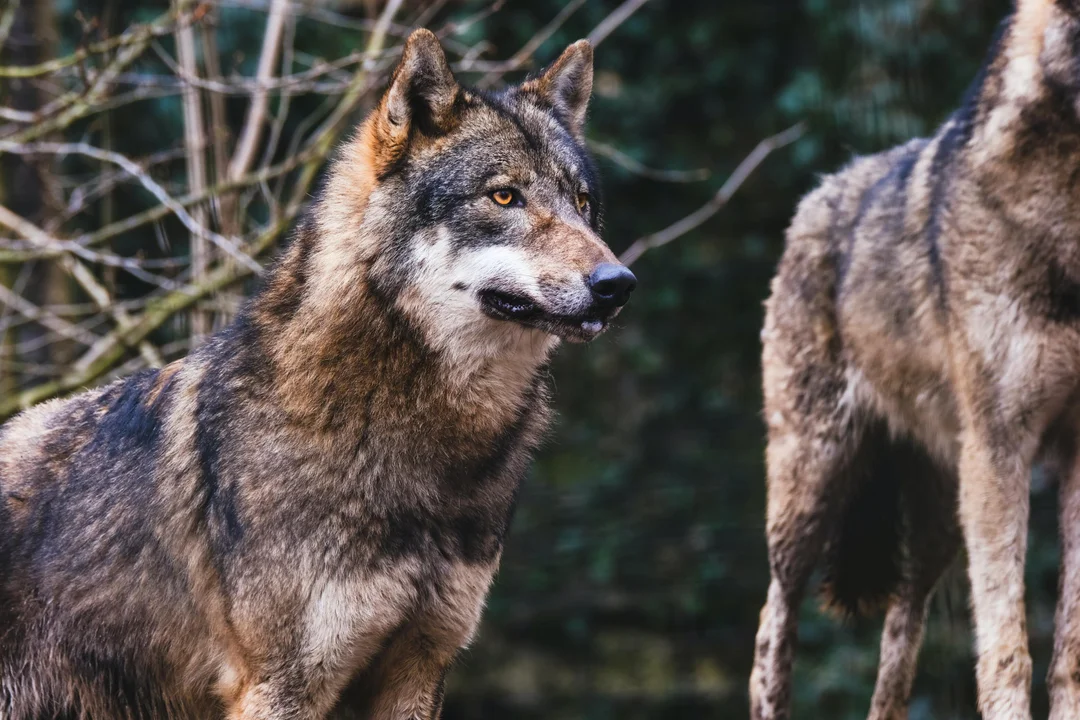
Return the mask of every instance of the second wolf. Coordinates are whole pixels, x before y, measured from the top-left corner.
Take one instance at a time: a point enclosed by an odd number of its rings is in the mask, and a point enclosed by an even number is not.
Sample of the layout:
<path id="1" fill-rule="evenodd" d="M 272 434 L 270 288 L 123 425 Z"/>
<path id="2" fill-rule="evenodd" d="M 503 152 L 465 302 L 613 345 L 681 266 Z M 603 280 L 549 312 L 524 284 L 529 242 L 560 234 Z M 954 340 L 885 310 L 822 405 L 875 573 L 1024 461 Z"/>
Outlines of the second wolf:
<path id="1" fill-rule="evenodd" d="M 977 646 L 979 706 L 985 720 L 1030 719 L 1031 671 L 1023 602 L 1031 468 L 1041 458 L 1055 462 L 1060 478 L 1062 561 L 1054 649 L 1048 680 L 1053 720 L 1080 719 L 1080 370 L 1080 0 L 1019 0 L 962 108 L 930 140 L 917 140 L 885 153 L 857 160 L 804 199 L 796 215 L 767 307 L 763 357 L 768 473 L 767 531 L 772 578 L 759 629 L 750 689 L 753 720 L 788 718 L 798 606 L 815 565 L 824 559 L 828 598 L 849 612 L 887 604 L 879 668 L 870 717 L 877 720 L 905 719 L 931 590 L 963 540 L 967 545 Z"/>
<path id="2" fill-rule="evenodd" d="M 388 91 L 332 165 L 325 190 L 262 289 L 231 326 L 187 358 L 162 369 L 29 410 L 0 429 L 0 719 L 226 717 L 232 720 L 312 720 L 330 715 L 378 720 L 430 720 L 439 716 L 446 669 L 477 628 L 527 462 L 547 422 L 546 360 L 560 338 L 584 342 L 598 335 L 628 298 L 635 280 L 602 242 L 595 173 L 583 148 L 583 125 L 592 82 L 592 52 L 587 42 L 574 43 L 544 74 L 496 94 L 459 87 L 433 34 L 419 30 L 410 37 Z"/>

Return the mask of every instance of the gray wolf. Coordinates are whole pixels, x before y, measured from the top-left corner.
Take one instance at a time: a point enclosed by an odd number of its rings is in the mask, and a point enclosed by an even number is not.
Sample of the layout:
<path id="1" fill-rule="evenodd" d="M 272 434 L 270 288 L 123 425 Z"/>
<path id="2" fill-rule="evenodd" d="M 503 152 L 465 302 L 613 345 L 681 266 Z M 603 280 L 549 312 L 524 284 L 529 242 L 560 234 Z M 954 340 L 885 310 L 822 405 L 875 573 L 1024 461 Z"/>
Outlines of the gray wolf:
<path id="1" fill-rule="evenodd" d="M 886 606 L 878 675 L 869 717 L 879 720 L 905 718 L 931 591 L 963 541 L 968 554 L 976 644 L 979 709 L 986 720 L 1030 719 L 1031 671 L 1025 619 L 1024 576 L 1031 469 L 1036 462 L 1049 461 L 1060 478 L 1062 545 L 1061 586 L 1049 678 L 1053 720 L 1080 718 L 1080 466 L 1076 450 L 1080 423 L 1080 56 L 1080 3 L 1075 0 L 1019 0 L 960 109 L 931 137 L 854 161 L 807 196 L 796 211 L 768 304 L 763 339 L 764 412 L 767 425 L 767 537 L 772 578 L 758 631 L 750 691 L 753 719 L 788 718 L 798 607 L 815 566 L 823 565 L 827 601 L 848 612 Z"/>
<path id="2" fill-rule="evenodd" d="M 419 29 L 409 39 L 386 94 L 332 163 L 324 191 L 263 286 L 231 326 L 182 361 L 28 410 L 0 430 L 0 716 L 8 720 L 47 718 L 360 718 L 414 720 L 438 718 L 446 669 L 476 632 L 528 460 L 548 423 L 546 362 L 559 340 L 586 341 L 601 333 L 628 298 L 636 281 L 601 240 L 598 182 L 581 137 L 592 83 L 592 50 L 584 40 L 571 46 L 543 74 L 498 93 L 479 93 L 459 86 L 434 35 Z"/>

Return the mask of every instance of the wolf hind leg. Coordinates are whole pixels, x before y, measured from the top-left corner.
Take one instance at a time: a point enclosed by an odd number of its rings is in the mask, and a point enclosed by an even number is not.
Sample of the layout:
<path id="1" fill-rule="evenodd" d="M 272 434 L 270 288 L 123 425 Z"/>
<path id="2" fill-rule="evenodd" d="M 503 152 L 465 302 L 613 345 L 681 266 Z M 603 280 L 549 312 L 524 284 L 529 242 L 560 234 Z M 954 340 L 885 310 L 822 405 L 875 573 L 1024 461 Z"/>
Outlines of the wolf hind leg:
<path id="1" fill-rule="evenodd" d="M 1050 720 L 1069 720 L 1080 717 L 1080 453 L 1071 452 L 1071 464 L 1060 477 L 1059 502 L 1061 552 L 1058 601 L 1056 610 L 1053 654 L 1047 680 L 1050 693 Z"/>
<path id="2" fill-rule="evenodd" d="M 829 522 L 836 517 L 844 496 L 847 465 L 859 441 L 858 430 L 851 422 L 844 402 L 842 378 L 837 377 L 835 382 L 822 384 L 832 390 L 818 394 L 811 407 L 798 407 L 801 403 L 785 395 L 776 402 L 766 404 L 770 428 L 767 456 L 767 536 L 771 574 L 771 580 L 756 639 L 754 664 L 750 681 L 751 720 L 782 720 L 790 717 L 791 674 L 797 633 L 797 614 L 810 577 L 821 555 Z"/>
<path id="3" fill-rule="evenodd" d="M 923 639 L 930 598 L 941 575 L 954 559 L 961 543 L 961 534 L 956 514 L 958 480 L 953 473 L 941 470 L 926 455 L 904 443 L 885 471 L 900 474 L 904 514 L 903 543 L 907 551 L 906 566 L 900 583 L 890 600 L 882 632 L 878 674 L 868 720 L 906 720 L 919 652 Z"/>

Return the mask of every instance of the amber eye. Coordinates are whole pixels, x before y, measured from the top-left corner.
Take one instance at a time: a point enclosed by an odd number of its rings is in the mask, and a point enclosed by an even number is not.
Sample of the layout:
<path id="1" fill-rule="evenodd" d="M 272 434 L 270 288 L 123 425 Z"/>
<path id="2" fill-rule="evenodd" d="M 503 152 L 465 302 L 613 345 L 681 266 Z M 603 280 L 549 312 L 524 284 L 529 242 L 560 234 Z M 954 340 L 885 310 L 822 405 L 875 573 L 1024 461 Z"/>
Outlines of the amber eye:
<path id="1" fill-rule="evenodd" d="M 578 211 L 583 213 L 588 206 L 590 200 L 590 196 L 586 193 L 583 192 L 578 194 L 576 199 Z"/>
<path id="2" fill-rule="evenodd" d="M 515 191 L 508 189 L 495 190 L 491 195 L 492 199 L 499 205 L 504 206 L 508 206 L 514 203 L 517 198 Z"/>

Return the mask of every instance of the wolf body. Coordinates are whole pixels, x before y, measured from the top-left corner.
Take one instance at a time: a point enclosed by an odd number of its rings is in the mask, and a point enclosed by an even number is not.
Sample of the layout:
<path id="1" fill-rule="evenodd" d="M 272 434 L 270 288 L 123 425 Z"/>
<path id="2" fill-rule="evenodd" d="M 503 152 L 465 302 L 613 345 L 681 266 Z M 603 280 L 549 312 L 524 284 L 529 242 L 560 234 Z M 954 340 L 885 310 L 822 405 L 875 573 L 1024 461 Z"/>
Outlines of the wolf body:
<path id="1" fill-rule="evenodd" d="M 768 477 L 767 534 L 772 578 L 758 631 L 750 692 L 754 720 L 788 718 L 798 606 L 815 565 L 824 564 L 827 599 L 847 612 L 887 606 L 871 719 L 905 719 L 931 590 L 963 540 L 967 548 L 978 659 L 977 676 L 980 711 L 987 720 L 1030 719 L 1031 662 L 1026 633 L 1023 578 L 1032 465 L 1043 460 L 1053 463 L 1060 478 L 1062 545 L 1061 585 L 1049 682 L 1053 720 L 1080 718 L 1080 469 L 1076 451 L 1080 414 L 1080 5 L 1076 0 L 1019 0 L 963 105 L 932 137 L 854 161 L 804 198 L 795 216 L 773 286 L 762 337 Z"/>
<path id="2" fill-rule="evenodd" d="M 559 339 L 586 341 L 601 332 L 627 298 L 635 282 L 600 239 L 597 180 L 583 147 L 582 130 L 592 81 L 592 49 L 584 41 L 571 46 L 544 74 L 498 94 L 481 94 L 458 86 L 434 35 L 418 30 L 409 40 L 385 97 L 336 158 L 321 197 L 258 293 L 232 325 L 182 361 L 24 412 L 0 429 L 0 718 L 360 718 L 418 720 L 438 717 L 446 669 L 477 628 L 526 465 L 548 421 L 545 363 Z"/>

